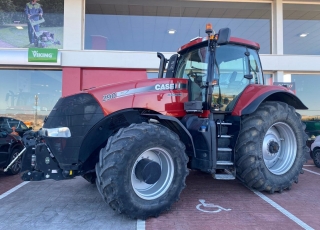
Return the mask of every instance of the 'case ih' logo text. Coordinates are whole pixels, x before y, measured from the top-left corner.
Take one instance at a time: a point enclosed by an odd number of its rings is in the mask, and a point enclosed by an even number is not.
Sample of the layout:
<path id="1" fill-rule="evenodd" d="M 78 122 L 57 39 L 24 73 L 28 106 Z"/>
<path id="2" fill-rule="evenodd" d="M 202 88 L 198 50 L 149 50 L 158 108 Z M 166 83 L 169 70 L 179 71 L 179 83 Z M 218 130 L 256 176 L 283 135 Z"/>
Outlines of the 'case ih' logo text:
<path id="1" fill-rule="evenodd" d="M 155 86 L 155 90 L 162 90 L 175 89 L 175 84 L 156 84 Z"/>

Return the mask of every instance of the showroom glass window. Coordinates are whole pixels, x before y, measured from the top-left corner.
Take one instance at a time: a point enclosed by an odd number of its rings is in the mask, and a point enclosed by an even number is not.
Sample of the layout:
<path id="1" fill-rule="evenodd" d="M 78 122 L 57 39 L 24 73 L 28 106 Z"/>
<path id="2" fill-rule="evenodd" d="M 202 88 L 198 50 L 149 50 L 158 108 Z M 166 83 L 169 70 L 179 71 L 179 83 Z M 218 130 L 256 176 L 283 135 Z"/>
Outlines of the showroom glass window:
<path id="1" fill-rule="evenodd" d="M 162 1 L 134 0 L 130 1 L 120 0 L 111 0 L 109 1 L 86 1 L 85 30 L 85 49 L 98 50 L 152 51 L 175 52 L 179 47 L 188 42 L 193 38 L 200 36 L 203 37 L 207 35 L 204 33 L 206 23 L 212 23 L 214 29 L 217 33 L 220 28 L 229 27 L 234 37 L 238 37 L 254 41 L 260 43 L 261 47 L 260 53 L 265 54 L 270 54 L 271 3 L 251 3 L 196 1 L 175 0 L 167 1 Z M 172 34 L 168 33 L 172 30 Z"/>
<path id="2" fill-rule="evenodd" d="M 61 96 L 62 84 L 62 71 L 58 70 L 14 70 L 0 69 L 0 116 L 14 117 L 25 122 L 37 123 L 37 126 L 42 126 L 43 119 L 49 114 L 55 104 Z"/>
<path id="3" fill-rule="evenodd" d="M 316 102 L 319 97 L 319 95 L 320 75 L 308 75 L 292 74 L 291 77 L 291 82 L 295 82 L 296 94 L 299 98 L 308 108 L 308 110 L 300 110 L 298 111 L 302 116 L 303 119 L 320 119 L 320 103 Z"/>
<path id="4" fill-rule="evenodd" d="M 64 6 L 64 0 L 45 1 L 47 0 L 38 1 L 34 7 L 26 7 L 26 4 L 31 0 L 6 0 L 0 2 L 0 48 L 32 48 L 36 47 L 41 48 L 52 48 L 63 49 Z M 36 37 L 32 35 L 32 30 L 38 32 Z M 29 21 L 32 21 L 33 26 L 32 27 Z M 26 13 L 30 15 L 29 20 Z M 40 15 L 42 11 L 43 15 L 41 17 Z M 25 9 L 30 9 L 26 12 Z"/>
<path id="5" fill-rule="evenodd" d="M 312 55 L 320 55 L 320 5 L 314 4 L 284 4 L 283 8 L 284 26 L 283 24 L 284 32 L 284 54 Z"/>

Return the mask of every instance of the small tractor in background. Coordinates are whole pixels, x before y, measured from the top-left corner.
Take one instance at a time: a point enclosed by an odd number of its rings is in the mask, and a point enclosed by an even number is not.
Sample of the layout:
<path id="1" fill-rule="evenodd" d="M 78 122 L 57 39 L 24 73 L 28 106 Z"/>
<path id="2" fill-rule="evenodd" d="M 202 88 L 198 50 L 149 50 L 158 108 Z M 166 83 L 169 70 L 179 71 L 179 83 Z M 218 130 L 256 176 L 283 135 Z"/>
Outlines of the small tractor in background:
<path id="1" fill-rule="evenodd" d="M 305 105 L 285 87 L 264 85 L 263 73 L 258 53 L 259 44 L 239 38 L 230 37 L 230 28 L 221 29 L 216 35 L 209 23 L 206 28 L 207 37 L 193 39 L 168 60 L 159 52 L 160 64 L 159 78 L 134 81 L 125 82 L 93 88 L 74 95 L 61 98 L 46 119 L 43 128 L 37 132 L 30 132 L 23 137 L 27 150 L 23 156 L 22 171 L 22 179 L 26 181 L 36 181 L 48 179 L 61 180 L 82 176 L 91 183 L 95 183 L 104 200 L 116 211 L 132 218 L 144 219 L 159 215 L 179 199 L 181 192 L 184 188 L 189 169 L 198 170 L 212 175 L 215 179 L 228 180 L 237 178 L 250 188 L 271 193 L 278 192 L 291 188 L 293 183 L 297 183 L 307 154 L 305 127 L 295 109 L 308 109 Z M 163 77 L 165 69 L 167 74 Z"/>

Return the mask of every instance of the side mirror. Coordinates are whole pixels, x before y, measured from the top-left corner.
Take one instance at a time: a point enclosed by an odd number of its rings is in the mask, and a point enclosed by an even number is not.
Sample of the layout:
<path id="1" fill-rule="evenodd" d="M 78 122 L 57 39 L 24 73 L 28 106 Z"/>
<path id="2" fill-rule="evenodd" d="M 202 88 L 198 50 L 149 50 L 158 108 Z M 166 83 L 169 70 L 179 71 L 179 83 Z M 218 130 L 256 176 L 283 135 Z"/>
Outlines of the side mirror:
<path id="1" fill-rule="evenodd" d="M 33 130 L 33 127 L 29 127 L 28 130 Z"/>
<path id="2" fill-rule="evenodd" d="M 230 40 L 231 31 L 230 28 L 223 28 L 219 30 L 217 43 L 218 45 L 222 45 L 228 43 Z"/>
<path id="3" fill-rule="evenodd" d="M 176 65 L 178 59 L 178 55 L 176 54 L 175 54 L 171 56 L 169 60 L 166 74 L 166 78 L 174 78 Z"/>

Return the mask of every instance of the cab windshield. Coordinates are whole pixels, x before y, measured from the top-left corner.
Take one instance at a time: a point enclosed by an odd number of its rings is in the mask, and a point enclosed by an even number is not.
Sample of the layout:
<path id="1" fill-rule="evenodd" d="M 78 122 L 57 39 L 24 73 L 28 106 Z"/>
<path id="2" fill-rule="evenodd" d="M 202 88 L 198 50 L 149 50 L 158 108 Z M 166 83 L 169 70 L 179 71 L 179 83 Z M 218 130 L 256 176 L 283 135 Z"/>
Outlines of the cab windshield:
<path id="1" fill-rule="evenodd" d="M 229 45 L 218 46 L 216 49 L 216 57 L 215 64 L 214 79 L 218 79 L 218 83 L 214 88 L 211 108 L 212 107 L 221 111 L 231 111 L 235 103 L 234 99 L 243 91 L 248 84 L 263 84 L 263 78 L 261 66 L 257 51 L 243 46 L 234 45 L 228 44 Z M 208 81 L 208 56 L 207 47 L 203 47 L 191 51 L 181 55 L 178 62 L 176 78 L 184 78 L 189 80 L 189 100 L 196 100 L 205 101 L 205 97 L 206 85 Z M 253 78 L 249 80 L 243 76 L 251 74 Z"/>

